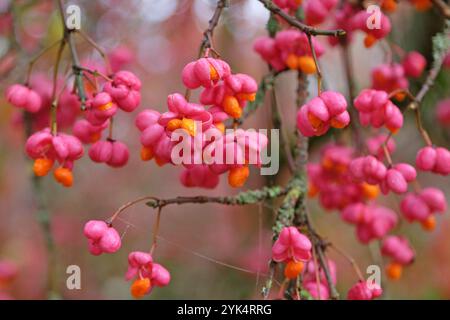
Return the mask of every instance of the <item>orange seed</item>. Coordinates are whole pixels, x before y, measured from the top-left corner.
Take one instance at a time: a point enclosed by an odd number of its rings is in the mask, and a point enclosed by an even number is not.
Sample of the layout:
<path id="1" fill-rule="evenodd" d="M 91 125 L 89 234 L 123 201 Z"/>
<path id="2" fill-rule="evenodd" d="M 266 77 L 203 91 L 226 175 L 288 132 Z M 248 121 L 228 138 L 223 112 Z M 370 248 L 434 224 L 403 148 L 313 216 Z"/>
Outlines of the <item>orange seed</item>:
<path id="1" fill-rule="evenodd" d="M 141 160 L 146 161 L 148 161 L 152 159 L 153 157 L 153 152 L 151 148 L 149 147 L 142 147 L 140 152 Z"/>
<path id="2" fill-rule="evenodd" d="M 394 281 L 399 279 L 401 278 L 403 266 L 401 264 L 394 262 L 392 262 L 386 266 L 386 273 L 389 279 L 394 280 Z"/>
<path id="3" fill-rule="evenodd" d="M 228 182 L 230 186 L 235 188 L 242 187 L 245 183 L 249 175 L 249 170 L 248 166 L 241 166 L 243 167 L 234 168 L 229 171 L 228 180 Z"/>
<path id="4" fill-rule="evenodd" d="M 151 283 L 149 278 L 144 278 L 142 279 L 138 279 L 133 282 L 130 288 L 130 292 L 132 296 L 136 299 L 142 298 L 145 294 L 147 294 L 151 286 Z"/>
<path id="5" fill-rule="evenodd" d="M 383 0 L 382 4 L 381 5 L 383 11 L 390 13 L 395 12 L 397 8 L 397 2 L 394 0 Z"/>
<path id="6" fill-rule="evenodd" d="M 242 110 L 237 99 L 233 96 L 226 96 L 223 103 L 224 111 L 232 117 L 236 119 L 240 118 L 242 113 Z"/>
<path id="7" fill-rule="evenodd" d="M 308 120 L 313 128 L 316 129 L 320 128 L 323 124 L 323 121 L 317 117 L 313 114 L 309 112 L 308 115 Z"/>
<path id="8" fill-rule="evenodd" d="M 98 107 L 98 109 L 102 111 L 106 111 L 110 109 L 113 105 L 113 103 L 111 102 L 109 102 L 105 104 Z"/>
<path id="9" fill-rule="evenodd" d="M 435 229 L 436 225 L 436 220 L 435 216 L 431 215 L 428 218 L 421 222 L 422 228 L 427 231 L 432 231 Z"/>
<path id="10" fill-rule="evenodd" d="M 180 128 L 182 125 L 182 120 L 178 119 L 171 119 L 167 124 L 167 130 L 172 131 L 173 131 Z"/>
<path id="11" fill-rule="evenodd" d="M 367 48 L 369 48 L 373 46 L 377 40 L 373 35 L 369 34 L 368 33 L 364 39 L 364 46 Z"/>
<path id="12" fill-rule="evenodd" d="M 181 127 L 189 133 L 189 135 L 194 136 L 196 135 L 196 125 L 194 120 L 187 118 L 183 118 L 181 121 Z"/>
<path id="13" fill-rule="evenodd" d="M 295 262 L 297 261 L 292 260 L 288 262 L 285 267 L 284 272 L 285 277 L 289 279 L 296 279 L 301 272 L 303 271 L 304 265 L 301 261 Z"/>
<path id="14" fill-rule="evenodd" d="M 48 173 L 51 169 L 53 165 L 53 160 L 45 158 L 39 158 L 35 160 L 33 166 L 33 171 L 36 176 L 41 177 L 47 175 Z"/>
<path id="15" fill-rule="evenodd" d="M 302 56 L 298 58 L 298 63 L 299 67 L 303 73 L 308 74 L 315 74 L 317 71 L 316 65 L 314 59 L 310 56 Z"/>
<path id="16" fill-rule="evenodd" d="M 66 187 L 71 187 L 73 183 L 73 177 L 72 173 L 68 168 L 60 167 L 54 171 L 54 177 L 56 181 Z"/>
<path id="17" fill-rule="evenodd" d="M 365 182 L 364 181 L 361 185 L 363 194 L 367 199 L 374 199 L 378 196 L 380 191 L 378 185 L 372 185 Z"/>

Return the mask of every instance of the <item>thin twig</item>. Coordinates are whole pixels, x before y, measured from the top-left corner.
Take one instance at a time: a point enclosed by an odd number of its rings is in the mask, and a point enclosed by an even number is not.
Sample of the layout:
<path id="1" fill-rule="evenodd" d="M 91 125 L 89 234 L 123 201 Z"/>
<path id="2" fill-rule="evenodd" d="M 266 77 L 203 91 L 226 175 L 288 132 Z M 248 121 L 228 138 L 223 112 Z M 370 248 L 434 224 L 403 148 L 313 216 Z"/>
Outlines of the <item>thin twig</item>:
<path id="1" fill-rule="evenodd" d="M 213 37 L 214 31 L 217 26 L 223 10 L 227 5 L 227 0 L 218 0 L 215 10 L 212 17 L 209 21 L 207 29 L 203 33 L 203 38 L 199 49 L 198 58 L 202 57 L 207 49 L 212 49 L 212 51 L 216 53 L 216 55 L 220 56 L 216 51 L 213 46 Z M 187 101 L 189 101 L 190 97 L 191 90 L 187 87 L 184 96 Z"/>
<path id="2" fill-rule="evenodd" d="M 322 76 L 316 53 L 315 49 L 313 45 L 312 38 L 311 34 L 307 34 L 307 36 L 310 48 L 315 65 L 316 69 L 317 77 L 317 82 L 318 90 L 317 88 L 318 95 L 320 95 L 322 87 Z"/>
<path id="3" fill-rule="evenodd" d="M 128 208 L 140 202 L 147 201 L 146 205 L 153 208 L 161 208 L 170 205 L 176 204 L 180 205 L 185 204 L 190 204 L 215 203 L 225 205 L 246 205 L 258 203 L 268 199 L 280 197 L 288 193 L 289 189 L 276 186 L 272 187 L 265 187 L 261 189 L 251 190 L 245 191 L 233 196 L 212 197 L 208 196 L 178 197 L 166 199 L 162 199 L 152 196 L 144 196 L 128 202 L 121 206 L 116 211 L 107 221 L 110 224 L 117 218 L 119 214 Z"/>
<path id="4" fill-rule="evenodd" d="M 35 63 L 46 53 L 48 52 L 63 41 L 65 41 L 62 39 L 58 39 L 60 40 L 57 40 L 45 48 L 43 49 L 38 53 L 30 60 L 28 64 L 28 68 L 25 83 L 25 85 L 29 85 L 30 77 L 31 77 L 31 73 Z"/>
<path id="5" fill-rule="evenodd" d="M 57 104 L 58 104 L 56 95 L 57 93 L 58 73 L 63 51 L 64 51 L 65 45 L 66 43 L 64 39 L 60 42 L 60 45 L 58 49 L 58 50 L 53 73 L 53 83 L 51 101 L 51 121 L 50 125 L 52 134 L 55 135 L 57 134 Z"/>
<path id="6" fill-rule="evenodd" d="M 340 29 L 332 30 L 323 30 L 312 27 L 305 24 L 300 21 L 293 16 L 290 15 L 284 11 L 279 7 L 269 0 L 257 0 L 260 2 L 270 11 L 274 14 L 280 17 L 293 27 L 295 27 L 309 35 L 314 36 L 318 35 L 331 36 L 342 36 L 346 34 L 345 30 Z"/>
<path id="7" fill-rule="evenodd" d="M 213 15 L 209 21 L 208 26 L 208 27 L 203 33 L 203 39 L 200 48 L 200 55 L 202 55 L 204 50 L 208 48 L 213 48 L 214 50 L 213 41 L 213 37 L 214 31 L 217 26 L 222 13 L 224 8 L 227 6 L 227 0 L 218 0 L 216 8 Z"/>
<path id="8" fill-rule="evenodd" d="M 342 51 L 344 66 L 345 74 L 347 85 L 350 104 L 349 110 L 351 117 L 351 126 L 354 142 L 357 148 L 357 150 L 361 151 L 363 147 L 363 140 L 361 127 L 359 121 L 355 121 L 358 119 L 358 114 L 353 104 L 355 96 L 354 74 L 352 66 L 350 53 L 350 49 L 345 41 L 342 45 Z"/>
<path id="9" fill-rule="evenodd" d="M 362 273 L 354 258 L 341 249 L 339 248 L 335 245 L 330 243 L 329 246 L 342 256 L 347 259 L 352 266 L 359 279 L 359 280 L 364 281 L 364 278 Z"/>
<path id="10" fill-rule="evenodd" d="M 76 30 L 78 34 L 96 50 L 100 55 L 104 61 L 106 65 L 107 71 L 108 74 L 112 74 L 112 71 L 110 62 L 108 57 L 102 48 L 86 33 L 82 30 Z"/>

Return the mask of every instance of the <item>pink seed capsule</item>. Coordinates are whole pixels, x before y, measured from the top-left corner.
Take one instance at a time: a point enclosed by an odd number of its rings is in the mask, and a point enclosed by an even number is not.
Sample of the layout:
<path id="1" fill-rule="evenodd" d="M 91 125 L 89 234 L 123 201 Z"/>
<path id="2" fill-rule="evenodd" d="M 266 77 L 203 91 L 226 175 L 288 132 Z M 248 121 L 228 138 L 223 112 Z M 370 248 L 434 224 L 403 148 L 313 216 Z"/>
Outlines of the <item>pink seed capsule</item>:
<path id="1" fill-rule="evenodd" d="M 284 262 L 291 259 L 295 259 L 297 261 L 308 261 L 311 257 L 311 251 L 312 245 L 309 239 L 304 235 L 300 233 L 296 227 L 284 227 L 281 231 L 278 238 L 275 242 L 272 248 L 272 254 L 274 261 L 280 262 Z"/>

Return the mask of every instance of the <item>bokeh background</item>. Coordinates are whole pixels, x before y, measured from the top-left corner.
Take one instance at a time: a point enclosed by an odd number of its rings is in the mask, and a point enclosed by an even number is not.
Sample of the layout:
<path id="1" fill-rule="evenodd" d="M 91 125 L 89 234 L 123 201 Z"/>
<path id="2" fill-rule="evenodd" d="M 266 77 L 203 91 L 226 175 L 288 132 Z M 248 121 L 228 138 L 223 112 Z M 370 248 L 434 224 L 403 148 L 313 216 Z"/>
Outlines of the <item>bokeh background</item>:
<path id="1" fill-rule="evenodd" d="M 1 96 L 0 101 L 0 261 L 12 261 L 18 269 L 14 279 L 0 283 L 0 293 L 18 299 L 43 299 L 47 297 L 46 288 L 48 264 L 46 241 L 37 219 L 38 205 L 44 203 L 50 215 L 51 231 L 55 241 L 56 257 L 53 264 L 59 297 L 70 299 L 129 299 L 129 283 L 124 281 L 128 252 L 135 250 L 146 250 L 150 248 L 155 211 L 141 204 L 128 209 L 115 226 L 123 236 L 123 247 L 117 254 L 94 257 L 88 253 L 86 240 L 82 234 L 83 224 L 90 219 L 106 219 L 122 204 L 144 195 L 152 195 L 164 198 L 180 195 L 224 195 L 238 192 L 229 188 L 224 177 L 216 190 L 186 189 L 180 185 L 178 178 L 181 169 L 170 166 L 159 167 L 153 162 L 142 162 L 139 158 L 139 132 L 134 126 L 135 114 L 119 114 L 114 134 L 130 146 L 131 156 L 126 168 L 116 169 L 94 163 L 86 157 L 76 163 L 74 187 L 66 189 L 58 186 L 50 176 L 39 181 L 39 192 L 33 187 L 31 165 L 24 153 L 25 134 L 16 112 Z M 270 254 L 274 203 L 266 206 L 229 207 L 217 205 L 194 205 L 170 206 L 164 209 L 155 259 L 170 270 L 173 280 L 169 286 L 154 290 L 148 298 L 235 299 L 261 298 L 260 291 L 266 279 L 268 261 Z M 141 110 L 151 107 L 161 111 L 166 109 L 167 94 L 184 91 L 180 76 L 183 66 L 197 56 L 202 34 L 215 7 L 215 1 L 201 0 L 96 0 L 69 1 L 81 7 L 83 29 L 109 53 L 119 48 L 129 53 L 129 62 L 123 67 L 136 73 L 143 82 Z M 61 21 L 52 1 L 15 1 L 11 12 L 10 1 L 1 0 L 0 5 L 0 92 L 12 83 L 24 80 L 28 60 L 37 52 L 60 37 Z M 424 232 L 419 225 L 402 224 L 399 230 L 407 235 L 417 251 L 416 262 L 406 270 L 401 281 L 387 284 L 386 298 L 407 299 L 450 299 L 450 219 L 447 213 L 440 217 L 437 228 L 431 233 Z M 235 71 L 249 74 L 259 81 L 269 69 L 252 49 L 254 38 L 264 34 L 269 13 L 255 0 L 232 0 L 215 33 L 215 47 Z M 401 4 L 399 10 L 392 16 L 393 30 L 390 39 L 406 50 L 416 50 L 431 58 L 431 36 L 442 27 L 436 12 L 416 13 L 409 6 Z M 353 256 L 362 269 L 378 261 L 376 244 L 371 246 L 362 245 L 356 240 L 353 227 L 342 222 L 336 212 L 324 212 L 314 200 L 308 202 L 317 229 L 331 241 Z M 435 125 L 434 109 L 438 100 L 450 96 L 449 71 L 441 74 L 423 104 L 425 123 L 435 143 L 449 147 L 449 132 Z M 358 89 L 370 86 L 370 70 L 385 59 L 385 52 L 381 45 L 369 50 L 362 47 L 362 36 L 358 35 L 351 47 Z M 283 110 L 283 124 L 288 126 L 293 138 L 295 113 L 295 74 L 285 73 L 277 83 L 277 95 Z M 326 87 L 346 93 L 341 51 L 329 47 L 321 61 Z M 414 119 L 408 117 L 405 128 L 396 136 L 397 152 L 393 155 L 394 161 L 413 162 L 416 151 L 424 144 L 415 129 Z M 332 252 L 329 256 L 338 263 L 338 288 L 343 296 L 357 278 L 348 262 Z M 270 128 L 270 106 L 266 104 L 245 123 L 245 128 Z M 82 278 L 82 290 L 68 290 L 65 285 L 67 265 L 80 265 Z M 56 53 L 54 49 L 36 63 L 35 72 L 50 77 Z M 419 173 L 421 185 L 435 185 L 449 192 L 449 181 L 435 175 Z M 76 43 L 83 61 L 99 60 L 98 54 L 81 39 Z M 254 171 L 245 188 L 260 188 L 268 180 Z M 287 167 L 282 163 L 276 182 L 285 183 L 288 177 Z M 399 198 L 392 195 L 381 200 L 394 208 L 398 208 Z M 312 142 L 311 153 L 312 162 L 316 157 L 316 151 L 324 141 Z M 310 97 L 315 94 L 315 79 L 310 78 Z M 70 62 L 66 51 L 62 69 Z M 416 90 L 420 83 L 412 83 L 412 91 Z"/>

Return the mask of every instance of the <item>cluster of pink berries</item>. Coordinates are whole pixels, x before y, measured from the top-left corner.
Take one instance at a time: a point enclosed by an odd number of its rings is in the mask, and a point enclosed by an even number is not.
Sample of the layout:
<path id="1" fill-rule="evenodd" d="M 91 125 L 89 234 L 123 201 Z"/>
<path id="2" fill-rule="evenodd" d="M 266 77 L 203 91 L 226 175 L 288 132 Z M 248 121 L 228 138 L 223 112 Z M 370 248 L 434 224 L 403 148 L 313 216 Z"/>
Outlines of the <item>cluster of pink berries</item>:
<path id="1" fill-rule="evenodd" d="M 330 295 L 327 279 L 324 270 L 311 259 L 312 242 L 295 227 L 283 227 L 280 233 L 272 248 L 272 257 L 273 261 L 284 264 L 284 276 L 286 280 L 294 280 L 301 275 L 302 279 L 302 288 L 308 292 L 312 298 L 316 299 L 325 300 L 329 299 Z M 372 300 L 382 295 L 382 289 L 374 282 L 370 287 L 366 282 L 360 281 L 348 291 L 348 299 L 355 300 Z M 337 277 L 337 269 L 334 261 L 329 259 L 326 261 L 328 271 L 333 285 L 336 285 Z M 396 252 L 395 247 L 391 250 L 393 256 L 395 256 Z"/>
<path id="2" fill-rule="evenodd" d="M 372 88 L 376 90 L 382 90 L 388 93 L 398 90 L 404 90 L 408 89 L 409 83 L 408 78 L 419 78 L 422 74 L 426 67 L 426 60 L 423 55 L 415 51 L 413 51 L 406 54 L 401 63 L 388 63 L 379 65 L 372 70 Z M 394 97 L 401 102 L 404 98 L 404 94 L 402 92 L 398 92 Z"/>
<path id="3" fill-rule="evenodd" d="M 76 95 L 64 89 L 57 101 L 56 110 L 56 117 L 51 116 L 52 94 L 51 83 L 39 76 L 32 79 L 30 87 L 18 84 L 14 84 L 7 89 L 6 94 L 7 100 L 16 107 L 24 109 L 32 114 L 33 127 L 36 131 L 28 138 L 25 148 L 29 157 L 34 160 L 33 170 L 36 175 L 40 177 L 47 175 L 52 169 L 56 161 L 59 165 L 54 171 L 54 179 L 65 187 L 73 186 L 73 172 L 74 162 L 83 156 L 84 152 L 82 143 L 93 143 L 89 151 L 90 158 L 95 162 L 102 162 L 114 167 L 120 167 L 128 163 L 129 153 L 127 146 L 121 142 L 113 140 L 111 136 L 106 141 L 99 141 L 101 134 L 110 124 L 111 119 L 119 109 L 128 112 L 134 111 L 140 103 L 140 81 L 133 73 L 126 71 L 118 71 L 113 77 L 104 84 L 102 91 L 88 93 L 84 114 L 85 118 L 75 121 L 80 112 L 80 103 Z M 58 132 L 57 127 L 73 127 L 73 135 Z M 51 127 L 47 126 L 51 119 Z"/>
<path id="4" fill-rule="evenodd" d="M 381 250 L 382 255 L 389 258 L 391 261 L 386 267 L 386 272 L 389 278 L 395 280 L 399 279 L 402 275 L 403 267 L 408 265 L 412 263 L 415 258 L 415 254 L 409 243 L 407 239 L 401 236 L 388 236 L 383 240 Z"/>
<path id="5" fill-rule="evenodd" d="M 421 190 L 415 193 L 408 193 L 403 199 L 400 204 L 400 208 L 401 212 L 407 221 L 411 222 L 415 221 L 419 221 L 426 230 L 433 230 L 436 223 L 435 217 L 432 215 L 435 213 L 444 213 L 447 209 L 447 205 L 444 193 L 440 189 L 429 187 Z"/>
<path id="6" fill-rule="evenodd" d="M 349 166 L 353 158 L 354 151 L 352 147 L 330 144 L 322 148 L 320 161 L 317 163 L 310 162 L 307 166 L 307 171 L 309 183 L 308 190 L 308 195 L 310 198 L 317 196 L 322 206 L 330 211 L 334 209 L 341 210 L 351 203 L 364 202 L 376 198 L 379 193 L 379 187 L 363 182 L 356 182 L 352 177 L 349 170 Z"/>
<path id="7" fill-rule="evenodd" d="M 204 87 L 200 97 L 201 104 L 188 102 L 184 96 L 177 93 L 169 95 L 167 101 L 168 111 L 162 114 L 154 110 L 148 109 L 140 113 L 136 119 L 136 126 L 141 132 L 141 159 L 145 161 L 154 159 L 159 166 L 168 163 L 175 165 L 182 164 L 184 169 L 180 177 L 181 184 L 189 187 L 215 188 L 219 181 L 219 175 L 228 172 L 228 181 L 231 187 L 242 187 L 250 174 L 248 164 L 261 165 L 260 154 L 267 144 L 267 137 L 263 134 L 248 130 L 237 129 L 226 133 L 224 122 L 228 117 L 239 118 L 246 103 L 254 99 L 257 89 L 257 84 L 250 76 L 243 74 L 232 74 L 227 63 L 222 60 L 205 57 L 187 64 L 182 73 L 183 82 L 187 88 L 192 89 Z M 181 150 L 177 147 L 180 136 L 189 141 L 187 150 Z M 183 158 L 181 162 L 174 161 L 174 156 Z M 211 106 L 208 110 L 204 105 Z"/>
<path id="8" fill-rule="evenodd" d="M 314 98 L 300 108 L 297 114 L 297 127 L 303 135 L 307 137 L 324 135 L 329 129 L 331 127 L 340 129 L 346 127 L 350 122 L 350 116 L 346 109 L 347 109 L 347 103 L 343 95 L 337 92 L 331 91 L 324 91 L 319 96 Z"/>
<path id="9" fill-rule="evenodd" d="M 136 298 L 140 298 L 147 294 L 149 294 L 154 286 L 162 287 L 167 285 L 170 281 L 170 272 L 161 265 L 154 262 L 150 253 L 136 251 L 130 253 L 128 257 L 128 269 L 125 275 L 127 281 L 135 279 L 130 289 L 132 296 Z M 88 240 L 89 250 L 92 255 L 99 255 L 103 253 L 115 253 L 121 248 L 121 238 L 117 230 L 103 221 L 91 220 L 86 223 L 84 227 L 84 234 Z"/>
<path id="10" fill-rule="evenodd" d="M 372 300 L 377 298 L 381 296 L 383 292 L 381 288 L 375 283 L 370 284 L 370 285 L 365 281 L 360 280 L 348 291 L 347 298 L 349 300 Z"/>
<path id="11" fill-rule="evenodd" d="M 305 20 L 312 22 L 309 24 L 319 24 L 323 22 L 328 18 L 331 18 L 331 25 L 336 29 L 341 29 L 345 31 L 345 39 L 346 43 L 351 41 L 355 32 L 359 31 L 365 33 L 364 44 L 367 48 L 372 47 L 375 43 L 384 38 L 391 32 L 391 24 L 389 18 L 380 11 L 379 20 L 380 24 L 375 29 L 366 22 L 371 21 L 370 16 L 372 14 L 358 6 L 353 5 L 349 3 L 344 3 L 340 6 L 336 6 L 336 1 L 329 0 L 331 1 L 308 1 L 307 5 L 305 5 Z M 337 37 L 329 37 L 328 40 L 330 44 L 334 46 L 340 43 L 340 39 Z M 330 11 L 334 9 L 335 9 L 331 15 Z"/>
<path id="12" fill-rule="evenodd" d="M 53 105 L 52 92 L 53 83 L 50 78 L 40 73 L 36 73 L 31 76 L 27 85 L 11 85 L 6 91 L 6 98 L 12 105 L 16 107 L 13 119 L 14 124 L 23 125 L 23 111 L 26 111 L 31 121 L 31 128 L 33 132 L 39 131 L 49 126 L 52 116 L 52 103 Z M 59 94 L 56 105 L 56 121 L 59 129 L 69 129 L 74 123 L 81 112 L 80 108 L 81 106 L 78 96 L 68 89 L 68 85 L 64 87 L 64 80 L 61 78 L 57 80 L 57 87 L 62 88 Z M 39 96 L 40 106 L 35 112 L 29 109 L 28 104 L 23 107 L 17 104 L 17 100 L 11 98 L 8 94 L 15 86 L 22 86 L 26 87 L 28 91 L 33 92 Z"/>
<path id="13" fill-rule="evenodd" d="M 374 240 L 386 241 L 386 248 L 381 252 L 394 261 L 386 267 L 386 272 L 390 279 L 400 279 L 402 268 L 412 262 L 414 255 L 406 239 L 398 236 L 389 235 L 398 224 L 398 216 L 393 210 L 371 202 L 378 196 L 380 190 L 385 194 L 390 191 L 400 194 L 405 194 L 408 190 L 408 185 L 415 181 L 417 173 L 414 167 L 405 163 L 399 163 L 386 167 L 383 161 L 387 153 L 392 153 L 395 149 L 395 142 L 391 139 L 387 141 L 387 135 L 381 134 L 368 139 L 366 143 L 369 154 L 368 156 L 355 157 L 353 148 L 333 144 L 325 146 L 322 150 L 320 163 L 308 163 L 307 170 L 309 181 L 308 196 L 313 197 L 318 195 L 321 205 L 328 210 L 338 209 L 343 220 L 356 226 L 356 234 L 359 241 L 366 244 Z M 434 213 L 443 213 L 448 209 L 444 193 L 436 188 L 428 187 L 412 193 L 407 193 L 401 202 L 400 207 L 401 213 L 408 222 L 419 221 L 425 230 L 434 230 L 436 222 Z M 397 258 L 403 255 L 413 257 L 408 260 Z M 440 147 L 442 154 L 447 154 L 448 150 Z M 390 242 L 398 238 L 402 238 L 401 242 Z M 434 167 L 430 165 L 429 170 Z"/>
<path id="14" fill-rule="evenodd" d="M 399 163 L 389 168 L 388 168 L 379 160 L 372 155 L 355 158 L 350 164 L 350 172 L 353 178 L 357 181 L 363 181 L 373 185 L 379 185 L 383 193 L 386 194 L 390 191 L 400 194 L 405 193 L 408 188 L 408 183 L 415 181 L 417 174 L 414 167 L 405 163 Z"/>
<path id="15" fill-rule="evenodd" d="M 203 87 L 200 97 L 200 102 L 204 105 L 214 106 L 220 108 L 231 117 L 236 119 L 241 117 L 243 109 L 248 101 L 254 101 L 257 89 L 257 83 L 253 78 L 245 74 L 232 74 L 229 66 L 224 60 L 205 57 L 187 64 L 182 71 L 182 79 L 185 86 L 189 89 L 195 89 Z"/>
<path id="16" fill-rule="evenodd" d="M 120 71 L 113 75 L 112 80 L 105 83 L 102 91 L 94 94 L 92 98 L 88 100 L 85 120 L 88 121 L 78 125 L 78 129 L 75 133 L 79 135 L 79 138 L 84 138 L 89 135 L 96 137 L 101 133 L 102 129 L 109 125 L 112 118 L 117 112 L 120 109 L 126 112 L 132 112 L 139 106 L 141 98 L 140 94 L 141 82 L 134 74 L 128 71 Z M 124 143 L 115 140 L 109 136 L 105 141 L 99 140 L 94 142 L 90 148 L 89 155 L 92 161 L 99 163 L 104 163 L 112 167 L 122 167 L 128 162 L 129 156 L 128 148 Z"/>
<path id="17" fill-rule="evenodd" d="M 304 7 L 305 21 L 308 25 L 317 25 L 322 23 L 331 15 L 331 11 L 337 6 L 339 0 L 320 0 L 316 1 L 312 0 L 305 1 Z"/>
<path id="18" fill-rule="evenodd" d="M 392 132 L 395 133 L 403 126 L 403 116 L 400 110 L 389 98 L 388 94 L 384 91 L 369 89 L 363 89 L 360 93 L 354 100 L 354 106 L 359 112 L 359 120 L 363 126 L 372 125 L 375 129 L 384 126 Z"/>
<path id="19" fill-rule="evenodd" d="M 444 147 L 440 147 L 426 146 L 418 151 L 416 158 L 416 165 L 419 170 L 426 171 L 430 171 L 437 174 L 446 175 L 450 174 L 450 151 Z"/>
<path id="20" fill-rule="evenodd" d="M 273 68 L 278 71 L 282 71 L 288 69 L 295 70 L 299 70 L 306 74 L 313 74 L 317 72 L 315 63 L 312 54 L 310 45 L 306 34 L 295 29 L 287 29 L 289 30 L 278 31 L 274 38 L 264 36 L 255 40 L 254 45 L 254 50 Z M 317 58 L 320 58 L 324 52 L 323 46 L 313 37 L 312 42 Z"/>
<path id="21" fill-rule="evenodd" d="M 338 2 L 337 0 L 305 0 L 303 3 L 303 0 L 274 0 L 273 2 L 282 9 L 288 12 L 295 14 L 301 5 L 305 18 L 305 22 L 309 25 L 317 25 L 323 23 L 330 14 L 331 12 L 336 6 Z"/>
<path id="22" fill-rule="evenodd" d="M 19 84 L 15 84 L 11 86 L 6 90 L 6 95 L 7 101 L 16 107 L 23 109 L 31 113 L 36 113 L 41 109 L 42 103 L 41 98 L 37 92 L 31 89 L 26 86 Z"/>
<path id="23" fill-rule="evenodd" d="M 121 245 L 121 238 L 117 230 L 110 225 L 103 221 L 91 220 L 84 225 L 84 234 L 88 239 L 89 250 L 91 254 L 95 255 L 99 255 L 103 253 L 115 253 L 120 249 Z"/>
<path id="24" fill-rule="evenodd" d="M 155 286 L 159 287 L 163 287 L 168 285 L 171 279 L 169 271 L 160 264 L 154 262 L 151 254 L 146 252 L 134 251 L 129 254 L 128 259 L 128 269 L 125 275 L 125 279 L 128 281 L 134 279 L 130 289 L 131 294 L 134 298 L 138 299 L 150 293 Z"/>
<path id="25" fill-rule="evenodd" d="M 396 213 L 392 210 L 386 207 L 380 206 L 373 204 L 355 203 L 347 206 L 341 212 L 341 216 L 343 220 L 356 226 L 356 233 L 358 240 L 362 243 L 366 244 L 373 240 L 381 239 L 389 233 L 397 225 L 398 219 Z"/>

